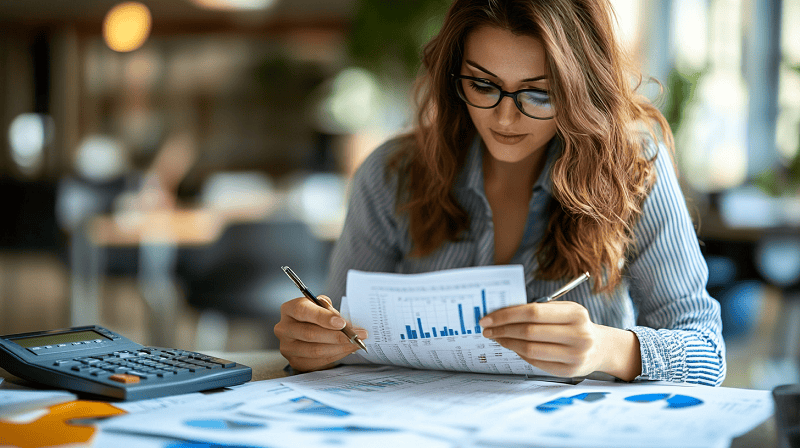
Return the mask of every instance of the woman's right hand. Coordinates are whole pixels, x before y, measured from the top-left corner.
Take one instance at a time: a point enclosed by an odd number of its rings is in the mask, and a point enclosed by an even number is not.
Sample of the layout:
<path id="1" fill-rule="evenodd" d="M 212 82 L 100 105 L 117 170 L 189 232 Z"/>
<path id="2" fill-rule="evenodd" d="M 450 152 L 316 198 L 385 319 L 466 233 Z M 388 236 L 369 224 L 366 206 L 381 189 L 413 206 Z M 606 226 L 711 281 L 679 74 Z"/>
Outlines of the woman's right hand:
<path id="1" fill-rule="evenodd" d="M 340 331 L 347 323 L 338 314 L 333 311 L 318 306 L 305 297 L 300 297 L 284 303 L 281 307 L 281 320 L 274 328 L 274 332 L 280 343 L 280 352 L 289 362 L 293 369 L 301 371 L 311 371 L 332 367 L 337 361 L 358 350 L 358 346 L 350 342 L 345 334 Z M 358 328 L 353 328 L 362 340 L 367 338 L 366 330 Z M 318 299 L 332 303 L 327 296 L 321 295 Z"/>

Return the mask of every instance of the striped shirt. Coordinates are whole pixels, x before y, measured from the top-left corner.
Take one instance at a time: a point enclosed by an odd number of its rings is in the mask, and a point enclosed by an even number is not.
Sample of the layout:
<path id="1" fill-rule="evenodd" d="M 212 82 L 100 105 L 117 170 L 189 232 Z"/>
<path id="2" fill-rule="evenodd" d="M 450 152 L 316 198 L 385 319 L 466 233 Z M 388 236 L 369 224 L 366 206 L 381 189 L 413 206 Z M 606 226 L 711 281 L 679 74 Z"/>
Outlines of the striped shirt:
<path id="1" fill-rule="evenodd" d="M 633 228 L 636 252 L 626 260 L 621 285 L 611 294 L 593 294 L 588 281 L 569 293 L 569 299 L 585 306 L 594 323 L 633 331 L 639 338 L 643 372 L 637 379 L 661 380 L 712 385 L 720 385 L 726 373 L 725 353 L 719 304 L 706 291 L 708 271 L 667 150 L 661 145 L 655 164 L 658 178 L 644 203 L 642 215 Z M 407 215 L 397 213 L 397 172 L 386 173 L 386 163 L 398 146 L 398 140 L 391 140 L 374 151 L 359 168 L 353 179 L 349 207 L 342 234 L 332 252 L 327 292 L 337 306 L 345 292 L 346 276 L 349 269 L 380 272 L 415 273 L 454 268 L 494 265 L 494 234 L 491 209 L 484 191 L 482 167 L 483 143 L 476 137 L 454 186 L 455 198 L 470 216 L 470 227 L 465 238 L 455 242 L 446 242 L 430 255 L 423 257 L 410 257 L 412 246 Z M 550 169 L 561 150 L 555 139 L 548 147 L 546 165 L 533 188 L 525 230 L 520 247 L 509 263 L 524 266 L 528 301 L 547 295 L 562 286 L 563 282 L 539 280 L 535 276 L 538 263 L 535 254 L 546 228 L 548 204 L 552 199 Z"/>

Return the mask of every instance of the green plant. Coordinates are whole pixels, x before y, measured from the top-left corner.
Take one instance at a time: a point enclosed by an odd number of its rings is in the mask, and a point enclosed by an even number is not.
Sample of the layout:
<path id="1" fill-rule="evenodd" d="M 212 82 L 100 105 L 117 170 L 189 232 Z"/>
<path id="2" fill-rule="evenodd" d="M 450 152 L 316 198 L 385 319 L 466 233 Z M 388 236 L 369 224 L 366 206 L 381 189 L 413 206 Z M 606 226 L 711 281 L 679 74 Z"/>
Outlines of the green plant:
<path id="1" fill-rule="evenodd" d="M 694 98 L 696 88 L 703 71 L 697 71 L 685 73 L 675 69 L 670 72 L 666 81 L 666 102 L 663 112 L 673 132 L 677 134 L 683 121 L 683 114 L 687 107 Z"/>
<path id="2" fill-rule="evenodd" d="M 772 169 L 766 170 L 754 178 L 754 184 L 763 191 L 772 196 L 800 196 L 800 146 L 799 144 L 794 156 L 787 165 L 780 165 Z M 796 65 L 790 68 L 800 75 L 800 65 Z M 800 127 L 798 127 L 798 133 L 800 133 Z"/>
<path id="3" fill-rule="evenodd" d="M 374 73 L 379 77 L 389 77 L 396 81 L 411 82 L 418 72 L 422 47 L 439 31 L 450 2 L 449 0 L 360 0 L 358 5 L 348 43 L 350 56 L 355 64 Z"/>

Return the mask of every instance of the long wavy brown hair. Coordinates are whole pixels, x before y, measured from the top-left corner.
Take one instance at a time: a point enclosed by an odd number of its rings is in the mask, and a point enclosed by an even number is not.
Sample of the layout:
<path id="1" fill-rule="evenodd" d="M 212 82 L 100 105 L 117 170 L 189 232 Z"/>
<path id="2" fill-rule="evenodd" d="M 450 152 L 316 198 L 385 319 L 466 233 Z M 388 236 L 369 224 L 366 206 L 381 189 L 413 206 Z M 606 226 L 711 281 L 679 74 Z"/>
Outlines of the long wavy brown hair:
<path id="1" fill-rule="evenodd" d="M 643 150 L 646 141 L 663 141 L 672 152 L 674 147 L 672 133 L 662 114 L 644 97 L 636 93 L 642 78 L 618 43 L 613 26 L 613 10 L 608 0 L 455 0 L 450 7 L 440 32 L 424 47 L 421 73 L 417 87 L 419 101 L 416 125 L 390 166 L 399 171 L 401 199 L 399 211 L 408 213 L 414 256 L 426 256 L 446 242 L 462 239 L 469 228 L 469 216 L 454 197 L 453 186 L 476 132 L 464 103 L 457 96 L 450 75 L 460 69 L 466 36 L 478 27 L 491 26 L 539 39 L 544 46 L 550 83 L 550 95 L 556 112 L 557 138 L 561 140 L 563 152 L 552 167 L 551 175 L 554 199 L 545 235 L 538 249 L 538 278 L 554 280 L 574 276 L 587 270 L 593 275 L 595 291 L 607 292 L 615 288 L 622 279 L 622 261 L 632 248 L 631 228 L 641 213 L 641 206 L 655 179 L 654 155 Z"/>

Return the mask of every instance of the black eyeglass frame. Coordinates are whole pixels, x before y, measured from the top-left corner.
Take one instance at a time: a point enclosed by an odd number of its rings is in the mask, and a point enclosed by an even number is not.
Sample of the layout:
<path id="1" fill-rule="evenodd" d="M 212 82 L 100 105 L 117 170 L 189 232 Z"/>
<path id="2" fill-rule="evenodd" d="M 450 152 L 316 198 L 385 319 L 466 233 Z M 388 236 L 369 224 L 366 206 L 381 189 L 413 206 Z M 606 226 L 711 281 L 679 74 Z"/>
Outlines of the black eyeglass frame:
<path id="1" fill-rule="evenodd" d="M 510 97 L 520 112 L 524 115 L 531 118 L 539 120 L 549 120 L 554 118 L 555 114 L 549 117 L 537 117 L 529 114 L 524 111 L 518 100 L 518 94 L 526 92 L 541 92 L 540 90 L 534 89 L 523 89 L 512 92 L 508 92 L 499 87 L 498 85 L 486 79 L 451 73 L 451 77 L 453 78 L 453 82 L 457 95 L 466 103 L 471 106 L 482 109 L 490 109 L 495 107 L 501 102 L 504 97 Z M 479 106 L 472 103 L 468 100 L 459 85 L 460 79 L 465 79 L 479 82 L 483 84 L 487 84 L 497 89 L 500 93 L 496 103 L 491 106 Z"/>

